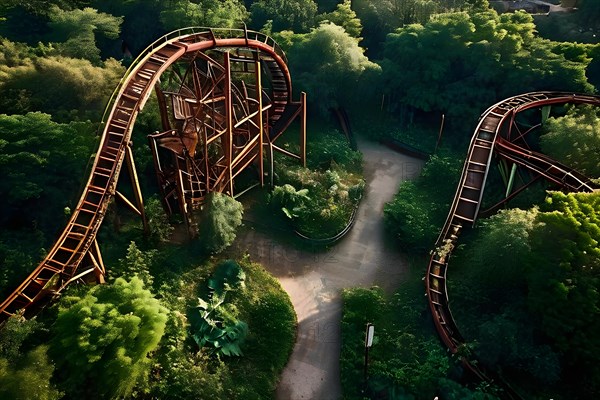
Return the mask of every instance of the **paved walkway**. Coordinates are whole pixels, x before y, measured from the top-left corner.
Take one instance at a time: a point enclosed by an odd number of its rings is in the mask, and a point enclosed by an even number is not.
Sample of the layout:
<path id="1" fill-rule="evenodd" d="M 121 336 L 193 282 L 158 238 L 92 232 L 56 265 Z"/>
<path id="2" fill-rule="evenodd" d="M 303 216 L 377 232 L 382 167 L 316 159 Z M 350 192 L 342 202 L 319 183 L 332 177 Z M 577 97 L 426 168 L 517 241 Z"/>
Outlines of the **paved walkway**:
<path id="1" fill-rule="evenodd" d="M 417 176 L 422 166 L 422 161 L 400 154 L 380 145 L 359 140 L 359 147 L 364 156 L 367 187 L 355 224 L 351 232 L 327 253 L 310 253 L 284 246 L 253 230 L 249 230 L 237 240 L 235 246 L 241 251 L 248 251 L 252 259 L 261 263 L 279 279 L 283 287 L 289 294 L 298 318 L 297 340 L 292 355 L 282 375 L 276 394 L 278 400 L 336 400 L 341 398 L 340 368 L 339 363 L 341 340 L 340 335 L 341 303 L 340 290 L 345 287 L 378 285 L 391 293 L 405 276 L 407 263 L 402 255 L 393 246 L 385 242 L 382 217 L 384 204 L 393 197 L 400 182 Z"/>

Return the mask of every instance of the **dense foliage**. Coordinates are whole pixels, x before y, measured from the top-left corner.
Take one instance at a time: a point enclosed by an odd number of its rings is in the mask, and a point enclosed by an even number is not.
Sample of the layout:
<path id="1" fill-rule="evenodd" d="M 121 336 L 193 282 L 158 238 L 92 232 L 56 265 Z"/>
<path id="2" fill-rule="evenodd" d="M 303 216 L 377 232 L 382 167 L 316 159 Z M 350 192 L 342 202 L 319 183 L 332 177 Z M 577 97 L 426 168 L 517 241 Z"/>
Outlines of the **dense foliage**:
<path id="1" fill-rule="evenodd" d="M 95 142 L 93 125 L 88 122 L 73 122 L 66 124 L 53 122 L 50 115 L 35 112 L 22 115 L 0 115 L 0 194 L 3 206 L 0 210 L 0 263 L 0 293 L 5 294 L 19 283 L 31 270 L 43 254 L 43 249 L 50 245 L 61 225 L 66 221 L 65 208 L 73 207 L 79 187 Z"/>
<path id="2" fill-rule="evenodd" d="M 462 387 L 448 377 L 456 378 L 455 361 L 449 359 L 438 340 L 428 328 L 429 322 L 424 303 L 419 300 L 418 294 L 422 292 L 421 281 L 417 278 L 403 284 L 399 291 L 390 299 L 378 288 L 365 289 L 361 288 L 346 289 L 343 293 L 342 340 L 341 366 L 342 386 L 345 399 L 383 398 L 396 399 L 418 399 L 429 400 L 437 396 L 447 399 L 495 399 L 493 395 Z M 364 380 L 364 356 L 365 330 L 367 322 L 375 325 L 375 337 L 369 353 L 368 380 Z"/>
<path id="3" fill-rule="evenodd" d="M 393 200 L 385 205 L 384 212 L 384 219 L 387 231 L 396 239 L 401 247 L 410 252 L 418 252 L 423 253 L 431 248 L 436 239 L 448 213 L 451 201 L 454 195 L 460 174 L 462 163 L 456 156 L 432 156 L 424 167 L 420 176 L 416 180 L 403 182 Z"/>
<path id="4" fill-rule="evenodd" d="M 213 353 L 225 356 L 242 356 L 242 351 L 240 347 L 245 339 L 248 332 L 248 325 L 243 321 L 238 320 L 233 314 L 232 310 L 228 310 L 227 296 L 228 292 L 245 288 L 245 274 L 240 266 L 232 260 L 228 260 L 218 265 L 212 277 L 208 279 L 207 284 L 208 292 L 205 298 L 198 298 L 198 305 L 196 309 L 200 316 L 192 319 L 195 323 L 193 329 L 193 337 L 197 345 L 201 348 L 210 347 Z"/>
<path id="5" fill-rule="evenodd" d="M 219 253 L 232 244 L 236 236 L 236 230 L 242 224 L 243 206 L 242 204 L 230 196 L 216 192 L 208 194 L 206 203 L 200 217 L 200 242 L 205 249 L 210 252 Z"/>
<path id="6" fill-rule="evenodd" d="M 289 219 L 298 232 L 313 239 L 330 238 L 338 234 L 348 225 L 364 191 L 365 183 L 360 173 L 362 169 L 362 158 L 360 153 L 351 149 L 345 138 L 338 133 L 333 132 L 314 139 L 308 146 L 308 168 L 303 168 L 282 158 L 276 168 L 278 173 L 275 187 L 268 199 L 270 209 L 276 215 Z"/>
<path id="7" fill-rule="evenodd" d="M 566 116 L 551 118 L 544 124 L 544 133 L 541 137 L 541 146 L 544 153 L 561 162 L 593 178 L 600 178 L 600 163 L 597 156 L 600 149 L 600 111 L 592 107 L 572 108 Z"/>
<path id="8" fill-rule="evenodd" d="M 566 398 L 587 398 L 598 391 L 598 370 L 595 366 L 599 358 L 598 342 L 594 334 L 599 329 L 596 316 L 600 301 L 600 283 L 596 270 L 600 257 L 597 246 L 600 236 L 598 217 L 600 210 L 598 194 L 566 194 L 551 191 L 545 204 L 530 210 L 511 209 L 500 213 L 486 221 L 478 231 L 476 240 L 458 258 L 455 264 L 457 271 L 450 282 L 453 299 L 458 299 L 459 319 L 467 334 L 476 341 L 476 348 L 482 362 L 501 370 L 529 390 L 544 387 L 548 395 L 560 395 Z"/>
<path id="9" fill-rule="evenodd" d="M 68 296 L 62 299 L 62 304 L 53 328 L 54 338 L 51 343 L 52 358 L 57 362 L 59 374 L 64 381 L 65 390 L 74 397 L 119 398 L 130 396 L 134 388 L 144 380 L 147 380 L 151 363 L 148 354 L 155 350 L 163 335 L 167 319 L 168 310 L 160 304 L 144 286 L 142 280 L 134 276 L 129 282 L 121 278 L 116 279 L 113 284 L 97 286 L 83 296 Z"/>
<path id="10" fill-rule="evenodd" d="M 445 114 L 452 129 L 458 124 L 474 127 L 477 116 L 482 112 L 481 104 L 492 104 L 505 97 L 538 89 L 588 91 L 594 90 L 586 81 L 585 70 L 587 61 L 574 63 L 559 52 L 553 52 L 551 44 L 535 37 L 535 26 L 530 15 L 523 12 L 510 13 L 499 15 L 492 10 L 470 14 L 464 13 L 443 14 L 432 18 L 424 25 L 409 25 L 388 36 L 385 45 L 385 58 L 382 65 L 386 91 L 390 97 L 391 107 L 411 119 L 414 112 Z M 459 136 L 454 141 L 464 145 Z"/>
<path id="11" fill-rule="evenodd" d="M 37 345 L 31 340 L 35 334 L 42 333 L 41 324 L 33 320 L 26 320 L 19 315 L 15 315 L 6 321 L 0 332 L 0 394 L 1 398 L 24 400 L 30 399 L 53 400 L 61 398 L 63 395 L 51 381 L 54 371 L 54 366 L 47 355 L 48 345 Z"/>
<path id="12" fill-rule="evenodd" d="M 267 273 L 261 266 L 243 258 L 239 263 L 229 260 L 218 264 L 204 265 L 177 276 L 170 290 L 165 293 L 165 301 L 173 311 L 170 315 L 163 344 L 155 358 L 158 373 L 151 385 L 151 393 L 154 397 L 175 399 L 208 398 L 262 399 L 271 397 L 281 372 L 287 361 L 295 340 L 296 316 L 289 298 L 276 279 Z M 247 329 L 243 343 L 239 343 L 243 356 L 230 361 L 230 357 L 221 352 L 215 352 L 214 348 L 199 348 L 192 336 L 197 334 L 199 310 L 198 297 L 209 300 L 209 293 L 218 291 L 227 292 L 227 301 L 218 307 L 219 317 L 212 316 L 213 320 L 236 320 L 245 322 Z M 243 277 L 244 286 L 239 285 Z"/>
<path id="13" fill-rule="evenodd" d="M 367 89 L 365 85 L 361 84 L 361 77 L 369 73 L 376 73 L 380 68 L 364 55 L 364 50 L 359 45 L 358 40 L 340 26 L 330 23 L 324 22 L 309 33 L 302 35 L 295 35 L 289 47 L 289 59 L 295 83 L 303 90 L 310 94 L 311 102 L 320 114 L 327 115 L 330 108 L 347 107 L 354 102 L 361 94 L 361 89 Z M 318 63 L 314 63 L 313 59 L 319 59 Z"/>

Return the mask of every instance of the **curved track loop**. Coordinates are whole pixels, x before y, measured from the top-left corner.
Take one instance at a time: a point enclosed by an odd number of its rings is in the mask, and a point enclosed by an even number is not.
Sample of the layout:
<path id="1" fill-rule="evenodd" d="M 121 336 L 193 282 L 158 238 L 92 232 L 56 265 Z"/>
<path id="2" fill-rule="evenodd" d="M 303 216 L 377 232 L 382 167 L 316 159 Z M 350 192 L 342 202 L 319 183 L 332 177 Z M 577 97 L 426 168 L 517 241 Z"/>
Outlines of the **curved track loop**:
<path id="1" fill-rule="evenodd" d="M 110 201 L 115 194 L 116 186 L 123 161 L 130 150 L 131 133 L 138 113 L 142 109 L 159 77 L 172 63 L 185 54 L 216 48 L 243 48 L 255 52 L 267 68 L 272 79 L 272 109 L 269 116 L 272 138 L 281 133 L 278 126 L 293 106 L 291 99 L 292 91 L 291 80 L 284 53 L 272 38 L 260 33 L 244 30 L 197 28 L 188 28 L 166 35 L 149 46 L 132 64 L 110 99 L 104 119 L 105 123 L 100 145 L 88 180 L 82 195 L 66 227 L 46 257 L 14 292 L 0 304 L 0 322 L 19 310 L 29 308 L 48 294 L 59 292 L 69 283 L 89 273 L 95 273 L 98 280 L 102 281 L 104 273 L 96 236 Z"/>
<path id="2" fill-rule="evenodd" d="M 472 226 L 478 216 L 486 180 L 493 154 L 497 155 L 525 167 L 569 191 L 583 191 L 590 192 L 595 189 L 590 180 L 582 174 L 555 161 L 544 155 L 530 151 L 517 145 L 523 135 L 513 137 L 512 128 L 517 114 L 528 109 L 567 104 L 589 104 L 600 106 L 600 96 L 582 95 L 557 92 L 535 92 L 512 97 L 495 104 L 482 114 L 471 141 L 458 188 L 445 224 L 438 238 L 426 271 L 426 293 L 436 328 L 441 339 L 452 353 L 457 353 L 460 347 L 465 341 L 457 327 L 449 307 L 446 279 L 449 258 L 463 226 Z M 486 375 L 480 368 L 466 362 L 467 366 L 480 377 L 485 379 Z"/>

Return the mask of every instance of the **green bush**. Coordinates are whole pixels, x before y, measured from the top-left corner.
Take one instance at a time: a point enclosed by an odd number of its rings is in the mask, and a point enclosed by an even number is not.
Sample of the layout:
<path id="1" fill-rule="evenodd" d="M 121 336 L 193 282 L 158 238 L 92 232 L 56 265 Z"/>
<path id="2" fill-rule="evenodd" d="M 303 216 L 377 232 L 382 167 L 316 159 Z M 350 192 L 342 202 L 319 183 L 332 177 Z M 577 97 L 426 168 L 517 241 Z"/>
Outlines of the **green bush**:
<path id="1" fill-rule="evenodd" d="M 208 251 L 214 253 L 219 253 L 232 244 L 236 236 L 236 230 L 242 223 L 243 208 L 242 204 L 230 196 L 216 192 L 212 192 L 207 197 L 207 201 L 201 214 L 199 227 L 200 235 L 199 239 L 203 247 Z"/>
<path id="2" fill-rule="evenodd" d="M 244 288 L 245 274 L 239 265 L 230 259 L 219 264 L 211 277 L 207 281 L 208 292 L 205 298 L 199 297 L 196 310 L 199 314 L 200 319 L 192 319 L 193 338 L 200 348 L 211 347 L 211 352 L 218 355 L 231 356 L 242 356 L 242 351 L 240 347 L 248 332 L 248 325 L 236 317 L 234 310 L 228 310 L 226 299 L 228 292 Z"/>
<path id="3" fill-rule="evenodd" d="M 0 357 L 0 397 L 4 399 L 25 400 L 33 399 L 46 400 L 56 400 L 62 398 L 64 394 L 57 390 L 50 381 L 54 371 L 54 366 L 50 361 L 47 355 L 48 345 L 41 345 L 23 355 L 17 362 L 9 362 L 7 359 Z"/>
<path id="4" fill-rule="evenodd" d="M 52 400 L 61 398 L 64 394 L 57 390 L 51 381 L 54 371 L 54 366 L 47 356 L 48 345 L 41 345 L 34 347 L 39 337 L 46 334 L 41 323 L 33 319 L 27 320 L 18 314 L 6 320 L 0 327 L 0 398 L 6 399 L 25 400 L 31 399 Z"/>
<path id="5" fill-rule="evenodd" d="M 332 162 L 331 168 L 324 171 L 312 170 L 295 166 L 288 167 L 279 175 L 278 184 L 283 186 L 276 187 L 271 196 L 270 206 L 276 215 L 283 211 L 287 217 L 291 219 L 296 230 L 305 235 L 314 239 L 331 237 L 342 231 L 349 222 L 352 214 L 358 205 L 365 187 L 364 181 L 359 173 L 352 173 Z"/>
<path id="6" fill-rule="evenodd" d="M 295 341 L 296 316 L 289 298 L 276 279 L 269 274 L 259 265 L 244 259 L 238 263 L 230 260 L 220 263 L 218 267 L 211 265 L 200 267 L 179 276 L 179 282 L 173 285 L 176 291 L 172 296 L 177 299 L 172 304 L 180 309 L 171 313 L 162 346 L 156 358 L 157 368 L 160 378 L 152 382 L 151 395 L 157 398 L 184 399 L 194 398 L 203 399 L 213 398 L 256 399 L 272 398 L 282 370 L 287 362 Z M 244 353 L 239 357 L 220 357 L 208 348 L 198 350 L 196 345 L 189 340 L 195 331 L 195 319 L 198 292 L 205 299 L 212 290 L 227 294 L 227 301 L 218 308 L 223 321 L 234 319 L 246 322 L 248 330 L 242 348 Z M 238 289 L 226 291 L 227 287 Z M 185 298 L 184 302 L 178 301 L 181 297 Z M 240 287 L 243 281 L 245 288 Z"/>
<path id="7" fill-rule="evenodd" d="M 58 368 L 59 376 L 63 381 L 65 390 L 73 397 L 118 398 L 129 396 L 137 385 L 147 379 L 151 364 L 147 354 L 155 350 L 164 332 L 168 311 L 143 286 L 143 282 L 135 276 L 129 282 L 119 277 L 113 284 L 95 286 L 84 296 L 68 296 L 63 298 L 59 306 L 58 316 L 53 327 L 50 353 Z"/>
<path id="8" fill-rule="evenodd" d="M 453 199 L 461 169 L 462 161 L 454 156 L 436 156 L 431 157 L 416 180 L 403 182 L 393 200 L 384 206 L 384 220 L 387 231 L 397 240 L 400 247 L 407 251 L 423 253 L 433 248 L 436 239 L 449 211 L 450 203 Z"/>
<path id="9" fill-rule="evenodd" d="M 148 201 L 145 207 L 146 216 L 150 230 L 149 235 L 150 241 L 155 244 L 163 243 L 169 241 L 173 232 L 174 228 L 170 223 L 159 199 L 155 195 L 148 200 Z"/>

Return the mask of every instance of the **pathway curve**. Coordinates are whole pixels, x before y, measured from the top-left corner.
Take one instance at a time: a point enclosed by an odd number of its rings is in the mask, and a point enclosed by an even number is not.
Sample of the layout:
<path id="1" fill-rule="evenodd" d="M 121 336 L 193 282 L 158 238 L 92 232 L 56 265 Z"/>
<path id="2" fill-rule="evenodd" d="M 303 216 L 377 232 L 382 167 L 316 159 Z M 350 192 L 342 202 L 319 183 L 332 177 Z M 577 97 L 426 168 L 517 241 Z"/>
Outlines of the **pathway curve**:
<path id="1" fill-rule="evenodd" d="M 313 253 L 294 249 L 276 242 L 255 230 L 248 230 L 236 240 L 237 251 L 247 251 L 253 260 L 259 262 L 277 278 L 290 296 L 298 318 L 297 340 L 291 357 L 284 371 L 276 393 L 279 400 L 336 400 L 341 398 L 340 368 L 339 363 L 341 340 L 340 336 L 341 302 L 340 289 L 348 287 L 377 285 L 391 292 L 407 274 L 407 263 L 402 254 L 384 240 L 383 219 L 383 205 L 394 196 L 400 182 L 417 176 L 423 166 L 423 161 L 397 153 L 381 145 L 359 140 L 358 145 L 364 156 L 364 170 L 367 181 L 367 187 L 353 230 L 327 253 Z"/>

